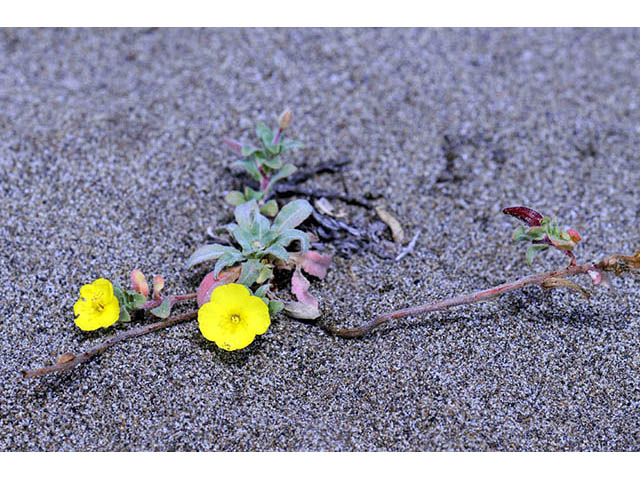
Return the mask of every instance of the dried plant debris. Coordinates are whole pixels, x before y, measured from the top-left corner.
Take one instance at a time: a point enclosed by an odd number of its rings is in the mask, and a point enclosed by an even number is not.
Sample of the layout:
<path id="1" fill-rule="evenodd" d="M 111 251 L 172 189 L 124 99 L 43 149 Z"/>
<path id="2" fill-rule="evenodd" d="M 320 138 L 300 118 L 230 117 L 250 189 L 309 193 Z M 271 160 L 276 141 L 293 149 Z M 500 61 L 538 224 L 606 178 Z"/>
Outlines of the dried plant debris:
<path id="1" fill-rule="evenodd" d="M 391 230 L 393 239 L 395 243 L 400 244 L 404 243 L 404 231 L 399 221 L 392 215 L 388 212 L 384 206 L 380 205 L 375 207 L 375 210 L 377 214 L 384 223 L 388 225 Z"/>

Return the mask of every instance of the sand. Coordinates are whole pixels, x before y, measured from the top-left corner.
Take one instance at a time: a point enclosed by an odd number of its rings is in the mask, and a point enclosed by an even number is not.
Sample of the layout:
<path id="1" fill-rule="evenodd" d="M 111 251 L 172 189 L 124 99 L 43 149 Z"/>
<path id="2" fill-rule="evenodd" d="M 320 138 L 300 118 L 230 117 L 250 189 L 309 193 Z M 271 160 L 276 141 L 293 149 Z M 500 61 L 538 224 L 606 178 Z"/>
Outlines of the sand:
<path id="1" fill-rule="evenodd" d="M 201 336 L 195 321 L 123 343 L 70 372 L 27 380 L 18 372 L 47 364 L 64 351 L 80 352 L 130 325 L 86 334 L 74 326 L 72 308 L 81 286 L 101 276 L 124 285 L 132 268 L 165 276 L 167 293 L 193 292 L 208 266 L 186 270 L 183 263 L 196 247 L 207 242 L 206 228 L 227 223 L 232 213 L 223 196 L 247 179 L 228 168 L 234 158 L 220 143 L 222 135 L 250 141 L 257 120 L 273 124 L 285 106 L 293 110 L 292 136 L 310 147 L 289 157 L 298 166 L 348 158 L 351 162 L 342 174 L 321 174 L 305 186 L 376 195 L 403 225 L 408 240 L 421 229 L 414 253 L 397 262 L 364 251 L 336 257 L 327 278 L 310 286 L 321 302 L 324 322 L 352 327 L 382 312 L 482 288 L 565 264 L 562 255 L 548 251 L 528 267 L 523 248 L 509 240 L 517 222 L 500 213 L 503 207 L 525 203 L 579 230 L 583 238 L 576 251 L 579 261 L 592 261 L 611 253 L 633 253 L 640 245 L 640 32 L 636 30 L 358 30 L 17 30 L 0 30 L 0 266 L 1 271 L 0 336 L 0 449 L 13 451 L 270 450 L 637 450 L 640 439 L 639 278 L 615 278 L 617 297 L 599 288 L 589 302 L 570 292 L 529 288 L 491 302 L 392 322 L 360 340 L 335 339 L 316 326 L 277 315 L 267 333 L 242 352 L 224 352 Z M 354 223 L 375 222 L 375 213 L 334 201 Z"/>

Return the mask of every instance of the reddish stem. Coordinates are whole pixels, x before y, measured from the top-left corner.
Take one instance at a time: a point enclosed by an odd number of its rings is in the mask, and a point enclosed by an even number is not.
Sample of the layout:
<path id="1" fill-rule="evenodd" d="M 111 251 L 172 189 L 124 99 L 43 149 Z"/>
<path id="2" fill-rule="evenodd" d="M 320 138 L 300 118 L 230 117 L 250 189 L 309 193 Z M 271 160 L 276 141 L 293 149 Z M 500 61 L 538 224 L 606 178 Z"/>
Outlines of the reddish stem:
<path id="1" fill-rule="evenodd" d="M 345 338 L 355 338 L 364 336 L 373 329 L 391 320 L 445 309 L 456 306 L 477 303 L 503 294 L 511 291 L 521 289 L 528 285 L 542 285 L 544 281 L 550 278 L 559 278 L 572 276 L 580 274 L 587 274 L 591 270 L 601 270 L 606 260 L 596 265 L 589 264 L 581 265 L 572 265 L 559 270 L 531 275 L 515 281 L 505 283 L 489 289 L 434 302 L 398 310 L 379 315 L 364 325 L 353 328 L 338 328 L 330 326 L 323 327 L 334 335 Z"/>
<path id="2" fill-rule="evenodd" d="M 174 316 L 158 322 L 133 329 L 112 336 L 95 347 L 77 356 L 70 355 L 71 360 L 53 365 L 33 370 L 21 372 L 25 378 L 33 377 L 57 371 L 69 370 L 103 352 L 108 348 L 121 341 L 156 331 L 191 319 L 197 317 L 198 311 L 197 310 Z"/>
<path id="3" fill-rule="evenodd" d="M 179 302 L 195 298 L 197 297 L 197 293 L 188 293 L 190 294 L 179 295 L 168 297 L 171 301 L 171 306 L 172 306 Z M 164 298 L 160 297 L 162 298 L 150 300 L 145 303 L 139 307 L 139 310 L 145 310 L 157 307 L 163 302 Z"/>

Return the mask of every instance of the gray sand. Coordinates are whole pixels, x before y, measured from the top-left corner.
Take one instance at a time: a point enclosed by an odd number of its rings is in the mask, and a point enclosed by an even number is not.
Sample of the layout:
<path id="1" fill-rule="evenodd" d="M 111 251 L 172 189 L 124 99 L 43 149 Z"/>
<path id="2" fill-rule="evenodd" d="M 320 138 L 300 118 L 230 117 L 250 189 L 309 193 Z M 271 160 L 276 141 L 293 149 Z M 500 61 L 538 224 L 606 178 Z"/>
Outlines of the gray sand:
<path id="1" fill-rule="evenodd" d="M 488 303 L 395 322 L 356 342 L 331 337 L 315 326 L 278 316 L 267 333 L 245 350 L 229 354 L 202 338 L 195 321 L 121 344 L 71 372 L 24 381 L 18 371 L 45 365 L 63 351 L 79 352 L 124 327 L 84 334 L 74 326 L 72 309 L 80 286 L 102 276 L 124 284 L 131 268 L 165 276 L 168 293 L 192 292 L 208 269 L 183 270 L 184 261 L 195 248 L 207 241 L 206 228 L 228 221 L 231 210 L 221 197 L 245 181 L 225 168 L 234 158 L 219 143 L 222 135 L 252 140 L 256 120 L 273 123 L 285 105 L 294 111 L 292 136 L 311 146 L 291 156 L 298 165 L 345 158 L 352 161 L 343 176 L 350 193 L 381 193 L 410 236 L 423 229 L 414 254 L 397 263 L 364 253 L 336 259 L 325 282 L 312 282 L 328 323 L 355 325 L 384 311 L 489 286 L 565 263 L 563 256 L 548 251 L 529 268 L 523 247 L 509 241 L 516 221 L 501 214 L 503 206 L 528 204 L 580 230 L 584 240 L 576 250 L 579 260 L 595 260 L 605 253 L 633 253 L 640 245 L 640 30 L 221 30 L 0 30 L 0 267 L 2 271 L 0 314 L 0 448 L 4 450 L 637 450 L 640 440 L 639 279 L 616 278 L 617 298 L 598 289 L 590 302 L 565 291 L 543 292 L 533 287 Z M 342 189 L 341 176 L 323 174 L 307 185 Z M 374 220 L 370 212 L 337 203 L 355 221 Z"/>

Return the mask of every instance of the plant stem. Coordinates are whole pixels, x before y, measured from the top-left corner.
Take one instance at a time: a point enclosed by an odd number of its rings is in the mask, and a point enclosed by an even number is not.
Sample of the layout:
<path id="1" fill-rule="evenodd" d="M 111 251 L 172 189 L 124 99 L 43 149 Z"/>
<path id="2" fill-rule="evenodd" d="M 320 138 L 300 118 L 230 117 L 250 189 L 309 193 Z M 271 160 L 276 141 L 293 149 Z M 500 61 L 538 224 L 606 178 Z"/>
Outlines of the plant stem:
<path id="1" fill-rule="evenodd" d="M 168 297 L 171 301 L 171 306 L 179 302 L 195 298 L 197 297 L 197 293 L 188 293 L 190 294 L 179 295 Z M 149 309 L 154 308 L 160 305 L 165 298 L 156 299 L 150 300 L 145 303 L 138 308 L 138 310 L 145 310 Z"/>
<path id="2" fill-rule="evenodd" d="M 488 289 L 469 294 L 458 296 L 443 300 L 389 312 L 378 316 L 364 325 L 353 328 L 339 328 L 331 326 L 323 326 L 325 330 L 339 337 L 346 338 L 357 338 L 365 335 L 375 328 L 391 320 L 437 311 L 460 305 L 474 304 L 512 291 L 521 289 L 529 285 L 537 285 L 543 288 L 549 288 L 543 283 L 550 278 L 560 278 L 583 274 L 587 274 L 591 271 L 597 271 L 601 273 L 605 271 L 615 270 L 617 275 L 616 266 L 621 258 L 626 265 L 630 265 L 628 261 L 633 262 L 633 257 L 628 257 L 617 255 L 613 255 L 596 264 L 570 265 L 568 267 L 553 271 L 531 275 L 514 281 L 505 283 Z"/>
<path id="3" fill-rule="evenodd" d="M 77 356 L 73 356 L 69 361 L 28 371 L 23 370 L 22 373 L 25 378 L 29 378 L 57 371 L 69 370 L 103 352 L 108 348 L 121 341 L 146 334 L 193 319 L 197 316 L 198 311 L 194 310 L 183 314 L 177 315 L 155 323 L 143 326 L 114 335 L 110 337 L 95 347 L 88 350 Z"/>

